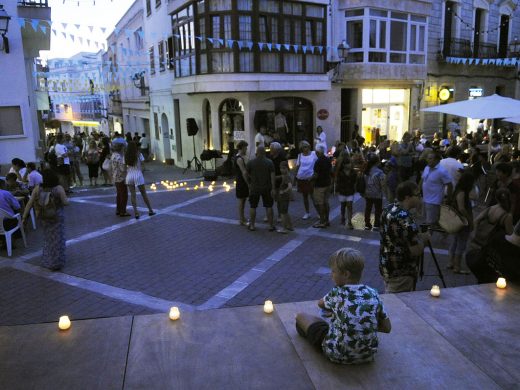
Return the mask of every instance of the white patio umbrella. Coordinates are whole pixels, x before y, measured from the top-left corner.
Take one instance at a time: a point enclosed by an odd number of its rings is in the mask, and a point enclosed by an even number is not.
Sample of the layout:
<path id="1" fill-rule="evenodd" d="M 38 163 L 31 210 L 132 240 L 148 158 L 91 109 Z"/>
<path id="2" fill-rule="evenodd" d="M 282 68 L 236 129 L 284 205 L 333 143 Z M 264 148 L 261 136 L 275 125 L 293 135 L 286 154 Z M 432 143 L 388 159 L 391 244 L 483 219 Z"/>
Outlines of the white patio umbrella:
<path id="1" fill-rule="evenodd" d="M 502 121 L 511 122 L 511 123 L 520 124 L 520 116 L 514 116 L 516 117 L 511 117 L 502 119 Z"/>
<path id="2" fill-rule="evenodd" d="M 511 117 L 520 114 L 520 100 L 518 100 L 494 94 L 494 95 L 446 104 L 431 107 L 422 109 L 421 111 L 428 112 L 435 112 L 476 119 L 491 119 Z"/>

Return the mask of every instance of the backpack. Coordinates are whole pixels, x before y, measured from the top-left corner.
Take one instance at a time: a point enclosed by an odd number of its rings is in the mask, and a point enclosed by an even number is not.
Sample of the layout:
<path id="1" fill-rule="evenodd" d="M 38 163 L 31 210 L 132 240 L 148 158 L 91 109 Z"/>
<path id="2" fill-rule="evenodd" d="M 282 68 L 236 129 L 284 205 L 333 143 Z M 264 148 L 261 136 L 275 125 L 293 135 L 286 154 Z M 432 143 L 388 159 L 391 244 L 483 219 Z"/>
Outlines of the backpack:
<path id="1" fill-rule="evenodd" d="M 360 173 L 356 181 L 356 192 L 358 192 L 363 197 L 366 191 L 366 179 L 367 181 L 366 175 Z"/>
<path id="2" fill-rule="evenodd" d="M 39 215 L 40 219 L 48 221 L 55 221 L 57 218 L 57 210 L 54 195 L 50 192 L 45 191 L 41 190 L 39 196 L 38 203 L 40 207 L 40 211 Z"/>

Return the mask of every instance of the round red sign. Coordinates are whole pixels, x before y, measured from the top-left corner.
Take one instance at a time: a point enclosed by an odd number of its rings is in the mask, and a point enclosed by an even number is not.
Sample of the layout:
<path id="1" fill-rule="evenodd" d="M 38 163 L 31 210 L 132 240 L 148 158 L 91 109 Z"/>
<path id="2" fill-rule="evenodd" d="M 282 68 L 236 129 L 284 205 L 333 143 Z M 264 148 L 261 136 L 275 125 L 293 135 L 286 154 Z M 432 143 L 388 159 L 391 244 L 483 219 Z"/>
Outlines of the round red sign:
<path id="1" fill-rule="evenodd" d="M 326 120 L 329 116 L 329 112 L 325 109 L 319 109 L 317 113 L 317 118 L 321 120 Z"/>

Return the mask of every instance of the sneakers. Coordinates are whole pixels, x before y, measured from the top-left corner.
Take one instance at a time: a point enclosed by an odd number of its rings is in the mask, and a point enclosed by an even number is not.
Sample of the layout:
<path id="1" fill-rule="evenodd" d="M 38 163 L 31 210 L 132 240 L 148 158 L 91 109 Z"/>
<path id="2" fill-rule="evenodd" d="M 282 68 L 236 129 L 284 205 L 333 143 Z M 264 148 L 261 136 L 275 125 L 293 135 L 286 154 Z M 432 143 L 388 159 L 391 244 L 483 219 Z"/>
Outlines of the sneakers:
<path id="1" fill-rule="evenodd" d="M 283 228 L 276 230 L 278 234 L 279 233 L 284 234 L 288 234 L 289 231 L 287 229 Z"/>
<path id="2" fill-rule="evenodd" d="M 369 225 L 365 225 L 364 230 L 368 231 L 372 230 L 372 226 Z"/>
<path id="3" fill-rule="evenodd" d="M 301 218 L 304 220 L 308 220 L 310 218 L 310 214 L 309 213 L 305 213 L 303 217 Z"/>

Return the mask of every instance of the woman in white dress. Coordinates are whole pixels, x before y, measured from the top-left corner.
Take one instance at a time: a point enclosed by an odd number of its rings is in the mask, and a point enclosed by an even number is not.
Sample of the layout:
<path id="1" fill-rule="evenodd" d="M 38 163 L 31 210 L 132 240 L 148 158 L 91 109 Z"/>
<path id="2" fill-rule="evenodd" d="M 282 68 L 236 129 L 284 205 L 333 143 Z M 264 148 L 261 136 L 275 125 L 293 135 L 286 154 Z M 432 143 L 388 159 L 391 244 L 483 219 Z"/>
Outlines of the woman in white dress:
<path id="1" fill-rule="evenodd" d="M 144 159 L 135 142 L 129 142 L 125 155 L 125 162 L 127 166 L 127 173 L 125 182 L 129 189 L 131 194 L 131 202 L 134 210 L 135 218 L 139 219 L 140 215 L 137 209 L 136 192 L 136 187 L 138 188 L 143 198 L 143 199 L 149 210 L 149 216 L 152 216 L 156 214 L 153 210 L 146 192 L 144 177 L 142 173 L 141 164 Z"/>

